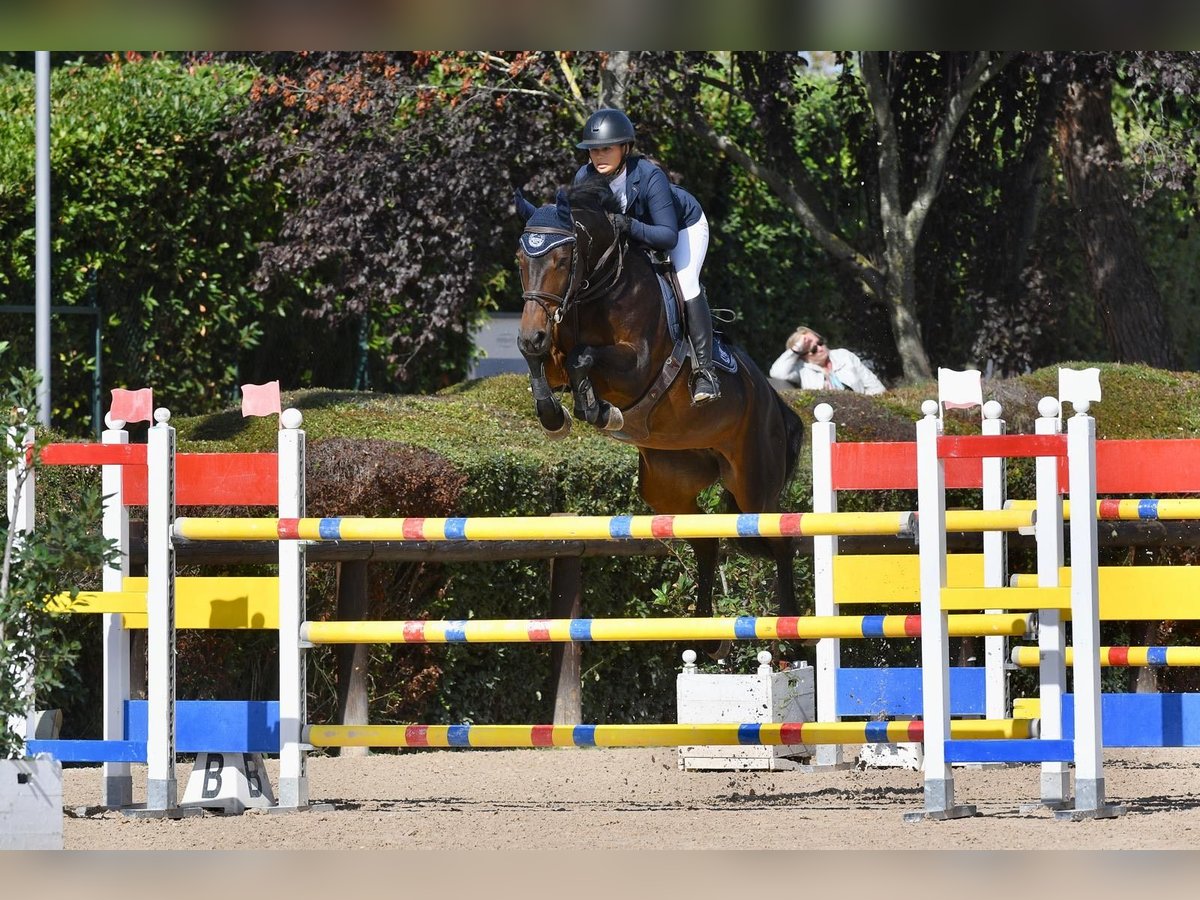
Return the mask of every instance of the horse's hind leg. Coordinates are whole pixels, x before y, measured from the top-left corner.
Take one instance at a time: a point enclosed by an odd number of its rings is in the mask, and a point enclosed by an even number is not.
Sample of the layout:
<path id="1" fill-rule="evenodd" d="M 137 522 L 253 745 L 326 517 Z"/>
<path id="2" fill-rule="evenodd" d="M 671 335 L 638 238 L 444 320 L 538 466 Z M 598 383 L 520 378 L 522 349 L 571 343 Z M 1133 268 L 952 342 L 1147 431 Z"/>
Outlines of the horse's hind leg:
<path id="1" fill-rule="evenodd" d="M 720 479 L 741 513 L 778 511 L 786 479 L 783 437 L 774 435 L 774 428 L 783 429 L 783 422 L 772 422 L 759 428 L 747 429 L 741 440 L 736 465 L 723 459 Z M 775 609 L 782 617 L 799 615 L 795 595 L 794 571 L 795 540 L 791 538 L 754 538 L 747 541 L 756 544 L 754 551 L 762 550 L 775 561 L 777 572 L 775 591 Z"/>
<path id="2" fill-rule="evenodd" d="M 643 498 L 659 514 L 688 514 L 702 512 L 696 500 L 699 493 L 716 481 L 719 473 L 716 457 L 707 451 L 662 451 L 640 447 L 639 474 L 639 490 Z M 719 552 L 719 540 L 714 538 L 689 539 L 696 563 L 696 583 L 695 616 L 708 617 L 712 615 L 712 598 Z M 729 642 L 712 642 L 703 649 L 714 658 L 722 658 L 728 651 Z"/>

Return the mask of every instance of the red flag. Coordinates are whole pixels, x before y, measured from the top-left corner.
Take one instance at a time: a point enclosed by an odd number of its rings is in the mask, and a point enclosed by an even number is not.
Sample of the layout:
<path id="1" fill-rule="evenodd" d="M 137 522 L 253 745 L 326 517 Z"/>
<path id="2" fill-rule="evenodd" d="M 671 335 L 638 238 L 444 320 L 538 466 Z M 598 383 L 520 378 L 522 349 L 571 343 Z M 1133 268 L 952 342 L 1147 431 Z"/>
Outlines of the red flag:
<path id="1" fill-rule="evenodd" d="M 243 417 L 252 416 L 264 416 L 281 413 L 281 405 L 279 381 L 275 380 L 262 385 L 246 384 L 241 386 L 243 396 L 241 409 Z"/>
<path id="2" fill-rule="evenodd" d="M 112 418 L 128 422 L 147 421 L 152 421 L 153 408 L 152 389 L 146 388 L 136 390 L 112 389 L 112 402 L 110 413 Z"/>

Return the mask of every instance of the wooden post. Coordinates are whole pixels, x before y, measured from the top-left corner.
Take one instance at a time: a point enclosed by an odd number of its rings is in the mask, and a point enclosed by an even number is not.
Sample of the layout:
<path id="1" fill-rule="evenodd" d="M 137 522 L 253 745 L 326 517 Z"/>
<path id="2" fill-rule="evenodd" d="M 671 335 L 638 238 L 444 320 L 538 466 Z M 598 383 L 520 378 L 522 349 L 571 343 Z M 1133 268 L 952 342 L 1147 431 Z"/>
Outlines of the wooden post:
<path id="1" fill-rule="evenodd" d="M 554 724 L 575 725 L 582 723 L 581 666 L 581 644 L 576 642 L 554 642 L 551 652 L 551 685 L 554 691 Z M 580 557 L 560 557 L 550 561 L 550 618 L 576 618 L 582 617 L 582 566 Z"/>
<path id="2" fill-rule="evenodd" d="M 338 720 L 342 725 L 364 725 L 369 723 L 369 711 L 367 681 L 369 646 L 364 644 L 338 645 L 335 650 L 337 662 Z M 368 563 L 364 560 L 338 562 L 337 593 L 337 620 L 342 621 L 361 621 L 369 618 Z M 344 747 L 339 752 L 339 756 L 356 757 L 369 755 L 369 747 Z"/>

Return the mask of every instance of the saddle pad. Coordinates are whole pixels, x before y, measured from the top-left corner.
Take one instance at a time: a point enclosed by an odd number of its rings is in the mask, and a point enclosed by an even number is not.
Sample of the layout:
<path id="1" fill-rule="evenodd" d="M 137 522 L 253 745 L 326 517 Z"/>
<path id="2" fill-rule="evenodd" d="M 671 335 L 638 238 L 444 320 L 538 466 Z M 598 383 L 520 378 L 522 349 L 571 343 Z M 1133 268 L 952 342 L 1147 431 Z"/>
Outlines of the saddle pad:
<path id="1" fill-rule="evenodd" d="M 678 310 L 670 279 L 660 274 L 658 279 L 670 336 L 673 342 L 679 340 L 682 336 L 682 324 L 679 319 Z M 720 332 L 714 332 L 713 339 L 713 363 L 719 368 L 730 373 L 736 373 L 738 369 L 737 359 L 725 342 Z"/>

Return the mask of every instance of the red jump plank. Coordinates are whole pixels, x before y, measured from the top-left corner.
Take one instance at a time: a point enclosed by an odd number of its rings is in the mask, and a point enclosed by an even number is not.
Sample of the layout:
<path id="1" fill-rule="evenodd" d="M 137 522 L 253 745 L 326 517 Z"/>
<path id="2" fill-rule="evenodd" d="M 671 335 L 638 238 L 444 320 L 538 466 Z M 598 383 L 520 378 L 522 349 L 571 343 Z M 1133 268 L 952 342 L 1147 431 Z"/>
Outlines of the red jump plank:
<path id="1" fill-rule="evenodd" d="M 43 465 L 103 465 L 146 466 L 146 444 L 57 443 L 48 445 L 42 450 L 41 461 Z"/>
<path id="2" fill-rule="evenodd" d="M 968 436 L 939 436 L 937 450 L 939 458 L 952 459 L 1000 457 L 1012 458 L 1025 457 L 1066 457 L 1066 435 L 972 435 Z"/>
<path id="3" fill-rule="evenodd" d="M 276 453 L 217 453 L 195 454 L 181 453 L 176 457 L 176 501 L 178 505 L 210 506 L 221 505 L 278 506 L 278 462 Z M 145 467 L 127 469 L 124 485 L 126 506 L 146 505 L 147 500 L 147 471 Z"/>
<path id="4" fill-rule="evenodd" d="M 916 490 L 917 483 L 915 442 L 872 442 L 868 443 L 836 442 L 832 445 L 832 486 L 834 490 Z M 951 459 L 946 462 L 946 487 L 951 488 L 980 488 L 982 484 L 982 465 L 978 459 Z"/>

